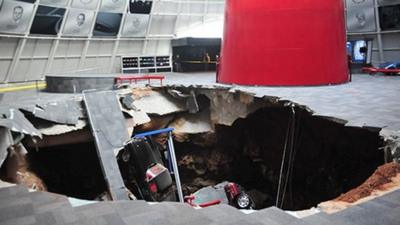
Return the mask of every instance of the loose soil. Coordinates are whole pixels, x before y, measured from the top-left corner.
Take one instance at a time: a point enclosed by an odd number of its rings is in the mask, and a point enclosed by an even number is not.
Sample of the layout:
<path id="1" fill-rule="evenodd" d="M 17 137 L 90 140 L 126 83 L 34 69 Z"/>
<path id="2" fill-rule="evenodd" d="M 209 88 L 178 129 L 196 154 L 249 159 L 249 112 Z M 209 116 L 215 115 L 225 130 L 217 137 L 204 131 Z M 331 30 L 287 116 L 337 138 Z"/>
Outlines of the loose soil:
<path id="1" fill-rule="evenodd" d="M 337 198 L 335 200 L 349 203 L 353 203 L 363 198 L 370 196 L 372 192 L 377 191 L 375 190 L 384 191 L 386 188 L 386 184 L 392 183 L 392 178 L 396 177 L 400 172 L 400 164 L 393 162 L 394 163 L 389 163 L 381 166 L 375 171 L 371 177 L 366 180 L 363 184 L 356 188 L 351 190 L 348 192 L 341 195 Z"/>

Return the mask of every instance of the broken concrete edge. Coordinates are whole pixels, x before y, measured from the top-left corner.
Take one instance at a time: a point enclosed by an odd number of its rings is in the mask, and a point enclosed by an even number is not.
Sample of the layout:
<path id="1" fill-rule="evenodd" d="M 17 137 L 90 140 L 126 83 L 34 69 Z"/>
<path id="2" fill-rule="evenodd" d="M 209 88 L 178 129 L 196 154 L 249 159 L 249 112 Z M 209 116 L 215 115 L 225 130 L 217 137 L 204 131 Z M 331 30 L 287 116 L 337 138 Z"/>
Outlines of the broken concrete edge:
<path id="1" fill-rule="evenodd" d="M 64 124 L 49 122 L 45 124 L 39 124 L 35 123 L 34 125 L 43 135 L 48 136 L 55 136 L 72 132 L 82 130 L 87 127 L 87 123 L 86 119 L 83 119 L 81 117 L 75 125 Z"/>
<path id="2" fill-rule="evenodd" d="M 243 90 L 237 87 L 224 86 L 214 85 L 210 86 L 196 85 L 168 85 L 161 87 L 154 87 L 154 89 L 167 89 L 171 88 L 180 90 L 197 88 L 197 94 L 205 94 L 205 92 L 228 92 L 232 94 L 239 94 L 248 98 L 252 97 L 256 100 L 260 101 L 264 104 L 272 106 L 277 106 L 284 107 L 293 104 L 294 106 L 305 110 L 313 116 L 329 120 L 336 123 L 341 124 L 347 127 L 351 127 L 370 130 L 375 132 L 379 132 L 380 136 L 384 139 L 385 146 L 383 151 L 388 152 L 387 158 L 392 158 L 386 160 L 387 162 L 392 161 L 400 162 L 400 131 L 395 131 L 379 127 L 368 126 L 364 124 L 356 125 L 358 124 L 351 124 L 346 120 L 332 116 L 326 115 L 322 115 L 317 113 L 306 105 L 300 104 L 289 99 L 278 97 L 280 96 L 258 95 L 255 93 Z M 263 106 L 249 111 L 250 112 L 228 119 L 224 117 L 229 116 L 233 116 L 228 113 L 219 111 L 211 117 L 212 127 L 216 124 L 219 124 L 231 126 L 233 122 L 237 119 L 246 117 L 253 112 L 260 108 L 265 107 Z M 218 117 L 219 113 L 223 115 L 222 119 Z M 212 96 L 206 96 L 211 100 Z"/>
<path id="3" fill-rule="evenodd" d="M 400 131 L 395 131 L 384 128 L 380 131 L 380 135 L 384 140 L 385 145 L 383 149 L 385 153 L 385 160 L 386 162 L 393 161 L 400 163 Z"/>
<path id="4" fill-rule="evenodd" d="M 12 132 L 19 133 L 32 136 L 33 137 L 37 137 L 42 138 L 42 136 L 41 132 L 36 129 L 20 110 L 15 108 L 1 108 L 0 111 L 1 116 L 2 114 L 2 118 L 0 118 L 0 127 L 5 127 L 11 130 Z"/>
<path id="5" fill-rule="evenodd" d="M 2 165 L 7 157 L 8 153 L 7 149 L 14 144 L 14 142 L 11 133 L 9 129 L 5 127 L 0 127 L 0 166 Z"/>
<path id="6" fill-rule="evenodd" d="M 233 87 L 214 85 L 191 85 L 187 86 L 181 85 L 170 85 L 161 87 L 149 87 L 122 89 L 115 91 L 119 98 L 120 107 L 125 116 L 130 123 L 129 128 L 132 132 L 135 127 L 149 123 L 154 116 L 178 115 L 177 121 L 180 117 L 187 121 L 187 114 L 190 109 L 182 102 L 191 94 L 195 94 L 195 96 L 203 95 L 210 99 L 211 104 L 210 109 L 210 119 L 211 125 L 206 129 L 191 132 L 187 129 L 180 130 L 178 126 L 174 126 L 176 129 L 175 133 L 193 133 L 199 133 L 212 132 L 216 124 L 231 126 L 238 118 L 245 118 L 253 112 L 263 107 L 269 106 L 286 107 L 290 105 L 306 110 L 313 116 L 321 117 L 346 126 L 359 127 L 350 125 L 346 120 L 330 116 L 317 114 L 307 106 L 276 96 L 259 95 Z M 83 103 L 81 95 L 76 95 L 71 98 L 65 99 L 76 101 L 75 106 L 80 106 L 79 111 L 79 119 L 75 125 L 56 123 L 49 127 L 38 129 L 40 133 L 48 136 L 53 135 L 59 135 L 68 133 L 83 129 L 87 127 L 87 117 L 82 105 Z M 394 159 L 399 160 L 399 145 L 400 139 L 389 137 L 382 132 L 381 135 L 387 144 L 388 152 L 394 155 Z M 150 110 L 142 109 L 133 105 L 130 109 L 123 104 L 122 99 L 127 96 L 131 96 L 135 98 L 132 103 L 143 101 L 148 105 L 157 106 Z M 163 112 L 156 112 L 160 105 L 156 102 L 161 102 L 174 101 L 168 110 L 163 109 Z M 161 98 L 155 102 L 143 100 L 152 95 Z M 170 121 L 167 125 L 173 125 L 175 121 Z M 182 101 L 177 108 L 176 105 L 177 101 Z M 51 100 L 48 104 L 52 105 Z"/>
<path id="7" fill-rule="evenodd" d="M 127 89 L 119 90 L 114 92 L 120 97 L 120 107 L 126 118 L 131 121 L 129 128 L 132 132 L 135 127 L 148 123 L 156 116 L 178 115 L 174 119 L 165 124 L 162 128 L 166 126 L 172 126 L 176 129 L 175 133 L 181 135 L 186 133 L 191 134 L 212 132 L 216 124 L 231 126 L 238 118 L 245 118 L 253 112 L 263 107 L 270 106 L 284 107 L 291 105 L 304 109 L 313 116 L 321 117 L 346 126 L 350 126 L 346 120 L 330 116 L 316 114 L 309 107 L 275 96 L 258 96 L 253 93 L 234 88 L 215 86 L 207 86 L 197 85 L 193 86 L 172 85 L 161 87 L 151 87 Z M 160 102 L 171 101 L 182 101 L 193 92 L 196 96 L 203 95 L 207 97 L 210 101 L 210 117 L 208 121 L 199 120 L 204 124 L 211 123 L 206 129 L 196 129 L 196 122 L 187 124 L 188 120 L 188 109 L 182 102 L 180 107 L 173 107 L 168 111 L 157 113 L 157 111 L 149 112 L 140 108 L 133 109 L 129 109 L 122 104 L 121 98 L 129 95 L 133 96 L 136 94 L 137 99 L 135 101 L 139 102 L 148 96 L 155 95 L 160 97 Z M 36 133 L 26 132 L 27 135 L 43 134 L 47 136 L 51 136 L 65 134 L 86 128 L 87 126 L 87 117 L 82 105 L 82 96 L 76 96 L 72 98 L 77 102 L 76 106 L 81 106 L 80 110 L 80 117 L 76 125 L 54 123 L 50 127 L 38 128 Z M 390 153 L 394 160 L 400 161 L 400 146 L 399 132 L 392 131 L 388 130 L 388 132 L 383 131 L 379 134 L 385 139 L 385 151 Z M 170 94 L 174 90 L 178 90 L 176 99 Z M 176 124 L 180 120 L 186 121 L 183 127 Z M 146 103 L 156 105 L 155 109 L 159 108 L 157 102 L 150 102 Z M 13 132 L 20 132 L 23 130 L 14 129 Z M 28 121 L 24 116 L 25 122 Z M 189 127 L 194 126 L 193 130 Z M 185 127 L 189 129 L 182 129 L 180 129 Z"/>

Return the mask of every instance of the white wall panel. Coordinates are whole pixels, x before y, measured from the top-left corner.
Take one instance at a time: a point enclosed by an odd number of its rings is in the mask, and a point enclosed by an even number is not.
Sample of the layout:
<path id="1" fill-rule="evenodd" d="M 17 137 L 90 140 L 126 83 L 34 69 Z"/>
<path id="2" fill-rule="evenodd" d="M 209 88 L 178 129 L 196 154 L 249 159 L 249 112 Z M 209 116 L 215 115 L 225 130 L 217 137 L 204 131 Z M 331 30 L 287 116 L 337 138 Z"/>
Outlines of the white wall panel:
<path id="1" fill-rule="evenodd" d="M 52 63 L 50 70 L 50 74 L 66 74 L 69 70 L 70 72 L 69 68 L 64 68 L 65 63 L 65 59 L 63 58 L 55 58 Z"/>
<path id="2" fill-rule="evenodd" d="M 117 51 L 117 55 L 124 56 L 122 55 L 126 55 L 137 56 L 141 54 L 141 51 L 144 43 L 142 42 L 144 41 L 120 41 L 118 50 Z"/>
<path id="3" fill-rule="evenodd" d="M 164 2 L 160 1 L 158 2 L 154 2 L 156 3 L 153 8 L 153 13 L 169 13 L 174 14 L 178 13 L 179 3 L 177 2 Z"/>
<path id="4" fill-rule="evenodd" d="M 8 38 L 0 37 L 0 58 L 7 57 L 13 58 L 11 57 L 13 57 L 19 41 L 17 38 Z"/>
<path id="5" fill-rule="evenodd" d="M 170 55 L 171 51 L 171 41 L 169 40 L 160 40 L 159 39 L 158 44 L 156 55 Z"/>
<path id="6" fill-rule="evenodd" d="M 6 75 L 11 64 L 11 60 L 0 60 L 0 82 L 3 82 L 5 79 L 5 75 Z"/>
<path id="7" fill-rule="evenodd" d="M 111 55 L 112 50 L 114 45 L 114 42 L 112 41 L 92 41 L 89 46 L 89 48 L 87 54 L 88 56 L 105 55 Z"/>
<path id="8" fill-rule="evenodd" d="M 68 58 L 64 60 L 63 67 L 65 71 L 66 72 L 77 71 L 79 67 L 80 58 Z"/>
<path id="9" fill-rule="evenodd" d="M 55 56 L 58 57 L 66 57 L 68 52 L 69 46 L 70 48 L 70 42 L 72 41 L 66 40 L 61 40 L 58 45 Z"/>
<path id="10" fill-rule="evenodd" d="M 111 73 L 121 73 L 121 57 L 117 56 L 119 57 L 116 57 L 113 65 L 111 65 L 112 67 Z"/>
<path id="11" fill-rule="evenodd" d="M 178 23 L 176 29 L 178 31 L 182 30 L 183 29 L 187 29 L 196 26 L 200 26 L 203 22 L 203 16 L 195 16 L 181 15 L 179 18 Z"/>
<path id="12" fill-rule="evenodd" d="M 383 34 L 382 39 L 383 37 L 383 45 L 384 49 L 386 48 L 393 49 L 391 48 L 396 48 L 400 49 L 400 34 L 396 33 L 392 34 Z M 398 56 L 398 60 L 400 60 L 400 53 Z"/>
<path id="13" fill-rule="evenodd" d="M 9 80 L 7 81 L 12 82 L 25 81 L 25 78 L 30 76 L 28 74 L 30 73 L 29 69 L 31 62 L 31 60 L 29 59 L 21 59 L 13 75 L 9 77 Z"/>
<path id="14" fill-rule="evenodd" d="M 87 57 L 85 61 L 84 67 L 80 73 L 86 74 L 103 73 L 107 73 L 109 69 L 108 66 L 110 62 L 111 58 L 109 57 Z"/>
<path id="15" fill-rule="evenodd" d="M 157 49 L 158 41 L 156 40 L 150 40 L 149 42 L 148 40 L 147 46 L 144 53 L 142 54 L 144 55 L 151 56 L 156 54 L 157 53 Z"/>
<path id="16" fill-rule="evenodd" d="M 78 41 L 69 41 L 69 45 L 67 45 L 67 50 L 66 52 L 68 56 L 81 56 L 83 48 L 84 48 L 85 42 L 80 40 Z"/>
<path id="17" fill-rule="evenodd" d="M 204 12 L 204 8 L 206 7 L 204 3 L 182 3 L 181 9 L 180 13 L 187 14 L 203 14 Z"/>
<path id="18" fill-rule="evenodd" d="M 400 58 L 399 55 L 400 57 L 400 50 L 386 50 L 384 54 L 385 58 L 385 61 L 389 62 L 393 62 L 394 61 L 398 62 Z"/>
<path id="19" fill-rule="evenodd" d="M 174 26 L 176 18 L 176 16 L 162 16 L 156 15 L 154 16 L 153 16 L 151 25 L 149 33 L 151 35 L 172 35 L 174 31 Z"/>
<path id="20" fill-rule="evenodd" d="M 51 49 L 52 43 L 51 41 L 45 40 L 38 40 L 37 45 L 34 52 L 34 56 L 37 57 L 48 57 L 49 54 Z"/>
<path id="21" fill-rule="evenodd" d="M 34 52 L 37 40 L 33 39 L 29 39 L 31 40 L 27 40 L 27 41 L 21 55 L 23 57 L 27 57 L 29 58 L 33 57 Z"/>
<path id="22" fill-rule="evenodd" d="M 47 63 L 47 59 L 34 59 L 36 60 L 31 60 L 30 64 L 29 62 L 28 70 L 25 76 L 25 80 L 30 81 L 36 80 L 40 80 L 44 78 L 43 75 L 45 68 L 45 67 Z"/>
<path id="23" fill-rule="evenodd" d="M 224 14 L 224 10 L 225 10 L 224 4 L 208 4 L 207 7 L 207 13 L 212 14 Z"/>

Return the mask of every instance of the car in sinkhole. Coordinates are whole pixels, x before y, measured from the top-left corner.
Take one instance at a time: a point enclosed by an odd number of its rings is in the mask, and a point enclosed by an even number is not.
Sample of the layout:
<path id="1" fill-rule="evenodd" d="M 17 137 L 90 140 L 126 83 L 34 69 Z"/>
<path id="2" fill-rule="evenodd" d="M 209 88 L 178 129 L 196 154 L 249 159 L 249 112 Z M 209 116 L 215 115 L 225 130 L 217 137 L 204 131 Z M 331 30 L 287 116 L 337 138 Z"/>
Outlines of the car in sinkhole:
<path id="1" fill-rule="evenodd" d="M 162 147 L 151 138 L 147 136 L 142 138 L 132 138 L 119 153 L 117 159 L 124 182 L 127 187 L 137 198 L 149 201 L 154 201 L 158 202 L 165 201 L 177 201 L 177 196 L 169 170 L 165 165 L 169 165 L 166 157 L 161 154 Z M 226 181 L 214 186 L 205 187 L 190 195 L 185 197 L 185 202 L 193 207 L 206 207 L 218 204 L 228 204 L 239 209 L 254 209 L 254 202 L 241 186 L 235 183 Z"/>
<path id="2" fill-rule="evenodd" d="M 198 207 L 203 208 L 219 204 L 228 204 L 238 209 L 249 210 L 255 208 L 255 204 L 253 200 L 244 190 L 241 186 L 236 183 L 232 182 L 225 181 L 213 186 L 208 186 L 200 189 L 194 193 L 190 195 L 185 197 L 185 202 L 194 207 Z"/>
<path id="3" fill-rule="evenodd" d="M 169 170 L 166 168 L 167 162 L 160 151 L 160 147 L 149 137 L 145 137 L 141 138 L 132 138 L 119 153 L 117 156 L 118 163 L 120 168 L 121 174 L 127 187 L 137 198 L 149 201 L 176 201 L 176 193 Z"/>

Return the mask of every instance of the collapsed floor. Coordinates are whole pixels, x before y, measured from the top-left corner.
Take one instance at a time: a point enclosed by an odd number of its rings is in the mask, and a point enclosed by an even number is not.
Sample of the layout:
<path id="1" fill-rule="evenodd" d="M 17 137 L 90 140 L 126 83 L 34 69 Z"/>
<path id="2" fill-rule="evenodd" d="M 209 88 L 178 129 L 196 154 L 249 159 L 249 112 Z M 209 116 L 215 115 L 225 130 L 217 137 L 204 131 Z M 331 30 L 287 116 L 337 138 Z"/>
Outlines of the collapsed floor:
<path id="1" fill-rule="evenodd" d="M 290 115 L 290 110 L 283 108 L 263 108 L 253 113 L 246 118 L 237 120 L 231 127 L 217 125 L 215 134 L 195 135 L 185 142 L 176 144 L 184 187 L 187 194 L 192 193 L 203 186 L 212 185 L 225 180 L 236 182 L 246 188 L 256 201 L 257 208 L 265 208 L 276 204 L 281 171 L 283 151 L 288 144 L 286 139 Z M 312 117 L 304 111 L 298 110 L 299 115 L 296 119 L 296 124 L 291 158 L 287 157 L 283 170 L 282 186 L 286 182 L 285 189 L 280 189 L 280 206 L 285 209 L 298 210 L 316 206 L 319 202 L 331 199 L 357 186 L 370 176 L 377 167 L 383 163 L 383 152 L 379 149 L 383 144 L 378 132 L 364 129 L 350 128 L 322 118 Z M 200 144 L 196 141 L 191 140 L 200 138 L 205 139 L 206 145 Z"/>
<path id="2" fill-rule="evenodd" d="M 386 144 L 380 135 L 380 129 L 347 127 L 338 119 L 313 116 L 311 111 L 306 107 L 271 98 L 258 98 L 246 93 L 232 92 L 227 89 L 193 88 L 188 89 L 171 87 L 157 89 L 142 89 L 126 90 L 120 93 L 122 109 L 127 120 L 127 126 L 136 133 L 167 127 L 175 127 L 175 144 L 184 193 L 190 194 L 205 186 L 214 185 L 223 181 L 233 181 L 244 187 L 254 200 L 258 209 L 276 205 L 284 209 L 297 210 L 309 208 L 329 199 L 333 199 L 363 183 L 384 160 L 385 156 L 382 149 Z M 49 191 L 85 199 L 99 199 L 107 190 L 96 155 L 96 151 L 87 122 L 75 129 L 44 135 L 42 140 L 34 143 L 28 138 L 23 143 L 28 149 L 28 170 L 39 177 Z M 27 118 L 37 127 L 43 127 L 44 122 L 36 119 L 29 112 Z M 45 125 L 40 131 L 46 132 L 50 125 Z M 126 96 L 130 96 L 132 101 L 127 105 Z M 84 114 L 78 120 L 85 121 Z M 157 139 L 164 144 L 162 137 Z M 6 169 L 3 165 L 3 174 Z"/>

